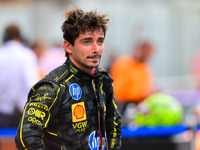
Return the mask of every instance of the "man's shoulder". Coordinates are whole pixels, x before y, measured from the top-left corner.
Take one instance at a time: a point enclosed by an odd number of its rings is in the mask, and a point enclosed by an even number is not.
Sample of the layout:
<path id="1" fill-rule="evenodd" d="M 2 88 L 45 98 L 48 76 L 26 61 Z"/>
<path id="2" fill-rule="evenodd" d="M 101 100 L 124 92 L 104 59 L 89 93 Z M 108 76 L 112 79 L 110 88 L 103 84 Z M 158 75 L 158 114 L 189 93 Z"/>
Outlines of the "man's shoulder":
<path id="1" fill-rule="evenodd" d="M 109 82 L 113 82 L 113 80 L 110 75 L 105 69 L 101 68 L 97 68 L 98 74 L 98 75 L 101 79 L 102 80 L 109 83 Z"/>
<path id="2" fill-rule="evenodd" d="M 65 79 L 66 81 L 67 76 L 70 75 L 71 72 L 69 70 L 66 66 L 62 65 L 58 67 L 53 70 L 46 75 L 43 79 L 44 80 L 48 80 L 53 82 L 57 84 L 59 84 L 63 82 Z"/>
<path id="3" fill-rule="evenodd" d="M 61 86 L 66 79 L 69 74 L 69 72 L 67 68 L 62 65 L 63 66 L 60 66 L 56 68 L 50 72 L 43 78 L 40 80 L 34 85 L 29 93 L 29 98 L 33 93 L 33 92 L 39 89 L 45 90 L 43 89 L 45 89 L 51 92 L 56 93 L 56 92 Z M 53 90 L 48 90 L 51 89 Z"/>

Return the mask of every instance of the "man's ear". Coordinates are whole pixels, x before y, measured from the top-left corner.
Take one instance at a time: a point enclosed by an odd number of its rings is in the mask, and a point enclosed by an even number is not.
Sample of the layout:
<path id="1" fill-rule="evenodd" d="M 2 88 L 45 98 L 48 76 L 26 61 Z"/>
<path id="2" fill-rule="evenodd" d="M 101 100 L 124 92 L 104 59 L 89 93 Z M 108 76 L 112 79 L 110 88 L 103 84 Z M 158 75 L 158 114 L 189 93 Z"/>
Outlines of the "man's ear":
<path id="1" fill-rule="evenodd" d="M 72 52 L 72 45 L 66 40 L 64 40 L 63 44 L 65 51 L 67 51 L 70 55 Z"/>

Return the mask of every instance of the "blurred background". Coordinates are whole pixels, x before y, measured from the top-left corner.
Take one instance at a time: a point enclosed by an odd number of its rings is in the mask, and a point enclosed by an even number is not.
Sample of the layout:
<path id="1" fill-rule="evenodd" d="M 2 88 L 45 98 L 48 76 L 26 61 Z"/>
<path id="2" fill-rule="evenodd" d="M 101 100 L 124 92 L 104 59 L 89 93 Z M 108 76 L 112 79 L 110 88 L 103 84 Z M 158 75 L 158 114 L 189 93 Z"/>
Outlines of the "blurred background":
<path id="1" fill-rule="evenodd" d="M 184 110 L 190 113 L 189 120 L 185 122 L 192 126 L 194 126 L 200 122 L 193 121 L 191 120 L 193 113 L 190 108 L 197 104 L 199 104 L 200 96 L 199 88 L 200 86 L 198 70 L 200 70 L 200 13 L 200 0 L 0 0 L 0 47 L 3 43 L 2 39 L 4 28 L 9 24 L 17 24 L 21 29 L 22 34 L 26 44 L 33 49 L 38 45 L 45 49 L 49 50 L 56 47 L 58 45 L 62 47 L 63 40 L 61 27 L 64 20 L 63 12 L 69 8 L 69 5 L 73 5 L 81 8 L 86 11 L 95 10 L 102 13 L 108 13 L 110 20 L 106 37 L 104 53 L 102 58 L 100 67 L 107 69 L 110 67 L 114 60 L 123 55 L 131 54 L 134 48 L 138 42 L 146 40 L 152 42 L 155 49 L 155 51 L 149 63 L 151 69 L 153 74 L 153 82 L 155 86 L 162 91 L 166 91 L 175 96 L 184 104 Z M 52 54 L 50 59 L 57 61 L 55 58 L 55 54 Z M 191 149 L 194 150 L 194 144 L 192 143 Z M 9 141 L 5 149 L 8 149 Z M 200 110 L 200 105 L 199 105 L 198 110 Z M 185 91 L 179 93 L 178 91 Z M 200 117 L 200 111 L 198 111 L 199 115 Z M 13 139 L 10 141 L 14 143 Z M 48 64 L 48 66 L 53 66 Z M 47 68 L 51 70 L 52 68 Z"/>
<path id="2" fill-rule="evenodd" d="M 200 32 L 199 28 L 200 24 L 200 1 L 198 0 L 146 0 L 86 0 L 82 1 L 78 0 L 0 0 L 0 18 L 1 22 L 0 27 L 0 35 L 2 35 L 5 26 L 10 23 L 17 23 L 22 29 L 22 33 L 28 42 L 32 42 L 36 39 L 42 39 L 50 48 L 57 43 L 63 43 L 61 27 L 64 20 L 63 13 L 69 6 L 71 4 L 79 7 L 87 11 L 96 9 L 97 11 L 109 14 L 110 21 L 106 39 L 104 56 L 100 66 L 105 68 L 109 66 L 113 58 L 116 58 L 124 54 L 129 54 L 136 43 L 140 40 L 149 40 L 153 42 L 156 50 L 155 54 L 151 60 L 150 65 L 154 75 L 154 82 L 159 88 L 167 90 L 190 89 L 196 88 L 196 84 L 192 66 L 193 58 L 200 47 Z"/>

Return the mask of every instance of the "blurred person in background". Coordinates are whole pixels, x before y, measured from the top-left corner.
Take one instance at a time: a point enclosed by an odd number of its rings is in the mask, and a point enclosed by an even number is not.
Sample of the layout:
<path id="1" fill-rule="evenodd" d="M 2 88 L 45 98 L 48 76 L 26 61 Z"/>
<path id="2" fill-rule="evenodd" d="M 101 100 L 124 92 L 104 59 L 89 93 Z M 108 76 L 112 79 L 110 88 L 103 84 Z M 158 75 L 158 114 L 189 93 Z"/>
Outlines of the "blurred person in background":
<path id="1" fill-rule="evenodd" d="M 194 75 L 195 88 L 199 90 L 200 88 L 200 50 L 196 51 L 198 52 L 195 52 L 191 60 L 191 64 L 193 64 L 191 66 L 193 75 Z"/>
<path id="2" fill-rule="evenodd" d="M 66 58 L 65 55 L 65 51 L 63 50 L 62 43 L 60 44 L 61 43 L 57 43 L 55 44 L 54 45 L 54 46 L 46 50 L 43 56 L 40 61 L 40 64 L 43 69 L 44 73 L 46 74 L 48 73 L 57 67 L 61 65 L 65 62 Z"/>
<path id="3" fill-rule="evenodd" d="M 48 48 L 45 42 L 41 40 L 35 40 L 30 46 L 30 47 L 36 55 L 37 56 L 38 64 L 38 70 L 40 79 L 42 79 L 44 76 L 57 67 L 63 64 L 65 61 L 66 60 L 65 53 L 61 44 L 55 44 L 52 48 Z"/>
<path id="4" fill-rule="evenodd" d="M 30 46 L 31 50 L 36 54 L 37 58 L 37 66 L 40 80 L 41 79 L 48 73 L 45 71 L 45 69 L 42 65 L 42 61 L 44 57 L 47 52 L 47 47 L 45 43 L 46 42 L 44 42 L 40 40 L 35 40 Z"/>
<path id="5" fill-rule="evenodd" d="M 154 92 L 154 87 L 152 77 L 152 73 L 148 65 L 148 62 L 152 55 L 154 51 L 154 47 L 153 44 L 147 41 L 145 41 L 137 44 L 135 48 L 133 49 L 133 53 L 130 55 L 123 56 L 117 59 L 111 66 L 110 70 L 110 74 L 114 81 L 113 83 L 114 85 L 114 90 L 115 94 L 116 102 L 119 108 L 119 110 L 122 115 L 123 116 L 128 104 L 132 103 L 136 105 L 142 101 L 148 96 Z"/>
<path id="6" fill-rule="evenodd" d="M 34 83 L 38 81 L 37 66 L 37 60 L 35 54 L 28 48 L 23 45 L 23 41 L 22 36 L 20 30 L 18 26 L 14 24 L 9 24 L 11 25 L 6 26 L 4 31 L 3 38 L 3 44 L 0 48 L 0 72 L 1 70 L 0 77 L 0 127 L 17 127 L 20 118 L 23 111 L 24 105 L 27 100 L 27 96 L 28 92 Z"/>
<path id="7" fill-rule="evenodd" d="M 194 79 L 194 84 L 195 88 L 199 94 L 200 86 L 200 50 L 197 50 L 193 55 L 191 58 L 191 66 Z M 200 123 L 200 104 L 198 103 L 192 108 L 193 112 L 192 110 L 192 117 L 194 114 L 195 118 L 195 125 L 199 125 Z M 195 140 L 195 150 L 200 150 L 200 130 L 198 130 L 196 131 Z"/>

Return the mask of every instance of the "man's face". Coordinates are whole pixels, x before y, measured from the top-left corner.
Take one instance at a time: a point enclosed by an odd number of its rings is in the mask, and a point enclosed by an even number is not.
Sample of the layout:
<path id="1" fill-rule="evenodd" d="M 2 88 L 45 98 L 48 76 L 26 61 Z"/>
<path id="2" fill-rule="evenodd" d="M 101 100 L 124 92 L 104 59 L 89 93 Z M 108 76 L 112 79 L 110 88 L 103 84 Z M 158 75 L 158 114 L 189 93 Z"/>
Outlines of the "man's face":
<path id="1" fill-rule="evenodd" d="M 104 48 L 104 34 L 102 29 L 97 29 L 99 30 L 95 30 L 92 32 L 85 32 L 84 34 L 80 34 L 78 38 L 76 38 L 74 42 L 74 46 L 73 47 L 70 43 L 70 50 L 68 50 L 69 55 L 69 59 L 80 69 L 88 73 L 91 73 L 93 69 L 99 66 L 100 61 Z"/>

